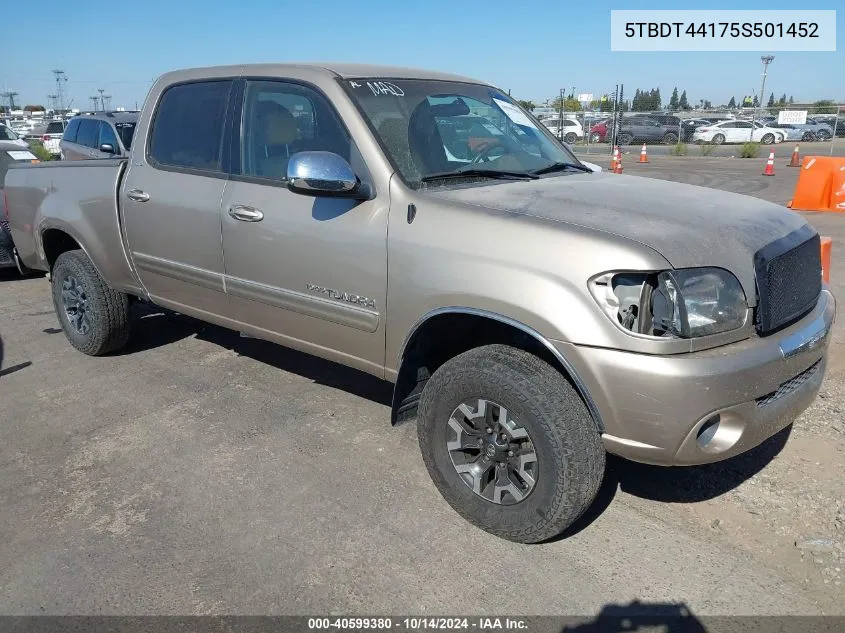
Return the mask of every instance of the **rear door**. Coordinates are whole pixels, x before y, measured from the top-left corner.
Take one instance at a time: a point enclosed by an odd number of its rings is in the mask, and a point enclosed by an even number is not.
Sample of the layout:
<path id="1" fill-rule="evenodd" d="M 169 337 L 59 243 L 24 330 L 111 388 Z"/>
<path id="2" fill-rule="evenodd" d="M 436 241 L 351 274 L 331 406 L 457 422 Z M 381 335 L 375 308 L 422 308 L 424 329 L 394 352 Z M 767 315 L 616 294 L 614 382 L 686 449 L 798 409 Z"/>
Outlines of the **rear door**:
<path id="1" fill-rule="evenodd" d="M 67 145 L 65 149 L 66 158 L 70 160 L 78 160 L 94 158 L 94 148 L 98 139 L 99 127 L 99 123 L 96 119 L 84 118 L 80 122 L 75 141 Z"/>
<path id="2" fill-rule="evenodd" d="M 132 154 L 120 195 L 129 249 L 140 280 L 153 300 L 162 305 L 209 320 L 229 314 L 223 279 L 224 270 L 221 240 L 221 200 L 226 180 L 223 164 L 223 143 L 230 95 L 235 80 L 224 78 L 178 83 L 165 87 L 159 98 L 146 134 L 136 139 L 138 146 Z M 150 103 L 156 103 L 155 95 L 150 95 Z"/>
<path id="3" fill-rule="evenodd" d="M 751 140 L 752 124 L 746 121 L 736 121 L 727 125 L 732 125 L 730 141 L 738 143 L 746 142 Z M 759 139 L 759 135 L 755 134 L 755 139 Z"/>

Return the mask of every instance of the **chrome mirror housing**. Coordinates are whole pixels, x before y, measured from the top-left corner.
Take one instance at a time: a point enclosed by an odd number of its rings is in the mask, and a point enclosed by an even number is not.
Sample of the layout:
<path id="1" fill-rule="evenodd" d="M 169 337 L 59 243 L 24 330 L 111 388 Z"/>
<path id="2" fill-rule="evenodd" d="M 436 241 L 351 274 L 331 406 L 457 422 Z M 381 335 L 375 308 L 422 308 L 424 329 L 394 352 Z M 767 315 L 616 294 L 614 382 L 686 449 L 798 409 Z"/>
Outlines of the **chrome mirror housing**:
<path id="1" fill-rule="evenodd" d="M 301 195 L 358 198 L 369 198 L 369 186 L 362 185 L 348 162 L 342 157 L 335 153 L 323 151 L 305 151 L 294 154 L 289 160 L 286 173 L 288 189 Z"/>

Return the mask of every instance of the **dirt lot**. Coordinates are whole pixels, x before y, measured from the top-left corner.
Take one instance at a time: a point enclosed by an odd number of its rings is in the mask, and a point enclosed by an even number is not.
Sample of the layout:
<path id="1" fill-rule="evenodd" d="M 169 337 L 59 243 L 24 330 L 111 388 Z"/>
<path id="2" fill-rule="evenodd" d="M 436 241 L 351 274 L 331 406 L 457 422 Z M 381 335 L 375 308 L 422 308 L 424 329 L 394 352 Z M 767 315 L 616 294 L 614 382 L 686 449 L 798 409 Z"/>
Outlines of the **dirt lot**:
<path id="1" fill-rule="evenodd" d="M 598 502 L 567 538 L 535 547 L 503 542 L 464 523 L 440 498 L 423 468 L 412 423 L 390 429 L 388 385 L 362 374 L 180 316 L 142 311 L 133 345 L 121 355 L 92 359 L 73 351 L 57 328 L 46 279 L 0 276 L 0 334 L 6 347 L 0 389 L 0 614 L 256 613 L 488 613 L 589 615 L 608 604 L 685 602 L 695 614 L 844 614 L 845 522 L 845 337 L 841 318 L 835 329 L 830 367 L 821 398 L 787 431 L 740 458 L 702 468 L 662 469 L 612 459 Z M 791 195 L 796 172 L 778 164 L 776 178 L 761 177 L 761 160 L 655 157 L 648 166 L 626 161 L 626 173 L 681 181 L 743 192 L 783 204 Z M 834 240 L 833 291 L 845 298 L 845 217 L 809 213 L 808 219 Z"/>

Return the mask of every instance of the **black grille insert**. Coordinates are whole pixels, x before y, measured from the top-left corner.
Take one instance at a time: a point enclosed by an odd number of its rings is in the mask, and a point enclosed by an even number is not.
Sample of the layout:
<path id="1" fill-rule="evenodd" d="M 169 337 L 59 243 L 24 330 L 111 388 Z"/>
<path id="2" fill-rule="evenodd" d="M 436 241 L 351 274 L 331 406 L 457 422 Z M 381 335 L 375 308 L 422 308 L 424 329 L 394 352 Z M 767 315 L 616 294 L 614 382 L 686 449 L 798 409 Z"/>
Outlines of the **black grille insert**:
<path id="1" fill-rule="evenodd" d="M 760 334 L 767 334 L 793 322 L 808 312 L 815 306 L 821 291 L 821 263 L 819 235 L 809 226 L 805 226 L 781 239 L 766 246 L 755 254 L 754 261 L 759 296 L 756 317 L 756 325 Z"/>
<path id="2" fill-rule="evenodd" d="M 757 399 L 756 402 L 758 408 L 766 406 L 792 393 L 814 377 L 820 369 L 821 361 L 818 361 L 807 369 L 790 379 L 781 384 L 776 391 L 770 393 Z"/>

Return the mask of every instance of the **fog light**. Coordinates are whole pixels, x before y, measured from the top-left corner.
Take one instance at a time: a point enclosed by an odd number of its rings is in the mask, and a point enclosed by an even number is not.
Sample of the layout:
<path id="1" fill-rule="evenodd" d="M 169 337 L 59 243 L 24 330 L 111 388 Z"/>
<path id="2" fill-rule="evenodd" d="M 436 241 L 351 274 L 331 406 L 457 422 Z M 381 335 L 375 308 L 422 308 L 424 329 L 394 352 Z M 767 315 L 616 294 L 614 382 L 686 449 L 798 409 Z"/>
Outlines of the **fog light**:
<path id="1" fill-rule="evenodd" d="M 699 428 L 696 439 L 697 444 L 701 448 L 706 448 L 714 438 L 719 428 L 721 420 L 721 416 L 718 413 L 710 418 Z"/>

